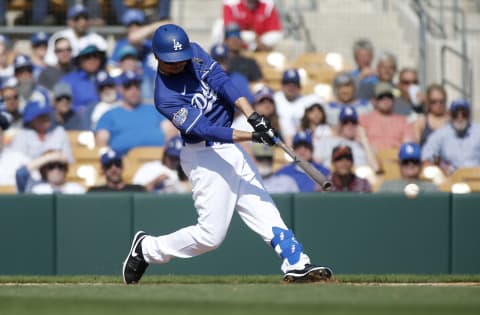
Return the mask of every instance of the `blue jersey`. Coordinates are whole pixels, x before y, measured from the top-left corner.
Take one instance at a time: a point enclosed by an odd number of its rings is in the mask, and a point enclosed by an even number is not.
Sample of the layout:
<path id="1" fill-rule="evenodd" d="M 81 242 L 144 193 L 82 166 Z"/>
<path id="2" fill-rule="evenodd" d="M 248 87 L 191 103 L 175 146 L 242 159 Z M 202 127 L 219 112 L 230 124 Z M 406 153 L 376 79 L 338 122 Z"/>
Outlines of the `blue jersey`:
<path id="1" fill-rule="evenodd" d="M 233 118 L 235 100 L 242 96 L 223 69 L 197 44 L 191 43 L 193 51 L 193 57 L 188 63 L 185 69 L 179 74 L 169 76 L 158 72 L 155 83 L 155 103 L 157 110 L 171 121 L 180 131 L 185 142 L 192 143 L 203 141 L 233 142 L 232 137 L 233 129 L 230 128 Z"/>

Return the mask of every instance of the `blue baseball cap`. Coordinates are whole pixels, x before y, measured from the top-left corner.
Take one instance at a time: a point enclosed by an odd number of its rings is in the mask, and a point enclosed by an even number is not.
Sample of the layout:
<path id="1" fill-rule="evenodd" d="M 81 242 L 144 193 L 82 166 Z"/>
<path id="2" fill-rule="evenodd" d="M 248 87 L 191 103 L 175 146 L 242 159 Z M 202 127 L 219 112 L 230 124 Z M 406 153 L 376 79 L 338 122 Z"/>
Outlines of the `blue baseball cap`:
<path id="1" fill-rule="evenodd" d="M 454 100 L 450 105 L 450 112 L 453 112 L 459 109 L 463 109 L 469 111 L 470 111 L 471 106 L 469 102 L 465 99 L 457 99 L 459 100 Z"/>
<path id="2" fill-rule="evenodd" d="M 135 72 L 133 71 L 124 71 L 118 78 L 118 80 L 119 84 L 124 85 L 126 85 L 132 83 L 141 83 L 143 80 L 141 76 Z"/>
<path id="3" fill-rule="evenodd" d="M 168 142 L 166 146 L 165 154 L 174 157 L 179 157 L 180 155 L 181 150 L 183 146 L 183 138 L 182 140 L 181 136 L 173 136 Z"/>
<path id="4" fill-rule="evenodd" d="M 416 143 L 412 142 L 408 142 L 410 143 L 404 143 L 400 148 L 399 152 L 398 157 L 400 161 L 409 160 L 421 160 L 421 150 L 420 146 Z"/>
<path id="5" fill-rule="evenodd" d="M 217 61 L 226 59 L 228 55 L 228 47 L 224 44 L 217 44 L 213 46 L 210 51 L 210 54 L 213 59 Z"/>
<path id="6" fill-rule="evenodd" d="M 101 155 L 100 160 L 101 165 L 104 167 L 113 161 L 122 161 L 122 155 L 119 153 L 111 149 Z"/>
<path id="7" fill-rule="evenodd" d="M 358 116 L 356 111 L 355 108 L 354 108 L 350 106 L 343 106 L 340 112 L 339 117 L 339 121 L 342 123 L 349 121 L 351 121 L 355 123 L 358 123 Z"/>
<path id="8" fill-rule="evenodd" d="M 241 38 L 241 31 L 239 25 L 236 23 L 230 23 L 225 26 L 225 39 L 227 39 L 231 37 L 234 37 Z"/>
<path id="9" fill-rule="evenodd" d="M 29 101 L 26 105 L 24 110 L 23 117 L 23 122 L 27 124 L 29 123 L 37 117 L 41 115 L 50 114 L 53 110 L 53 108 L 49 105 L 43 102 L 33 101 Z"/>
<path id="10" fill-rule="evenodd" d="M 283 84 L 287 84 L 292 83 L 298 85 L 296 86 L 300 86 L 300 77 L 299 73 L 297 69 L 287 69 L 283 74 L 281 83 Z"/>
<path id="11" fill-rule="evenodd" d="M 33 64 L 30 57 L 28 55 L 18 54 L 14 59 L 13 64 L 15 72 L 19 69 L 22 68 L 28 67 L 32 69 L 33 71 Z"/>
<path id="12" fill-rule="evenodd" d="M 31 38 L 31 42 L 32 46 L 36 46 L 42 44 L 47 44 L 48 42 L 49 37 L 47 33 L 42 31 L 41 32 L 37 32 L 32 35 Z"/>
<path id="13" fill-rule="evenodd" d="M 122 18 L 122 23 L 124 26 L 128 26 L 131 24 L 139 24 L 141 25 L 145 23 L 145 16 L 144 12 L 138 9 L 127 9 L 123 15 Z"/>
<path id="14" fill-rule="evenodd" d="M 296 133 L 293 139 L 292 144 L 293 148 L 295 149 L 300 146 L 304 146 L 308 147 L 313 150 L 313 144 L 312 133 L 304 131 L 303 131 Z"/>
<path id="15" fill-rule="evenodd" d="M 138 52 L 133 46 L 129 45 L 124 45 L 126 46 L 121 47 L 118 53 L 118 57 L 120 61 L 127 57 L 132 57 L 136 59 L 138 59 Z"/>
<path id="16" fill-rule="evenodd" d="M 100 88 L 106 86 L 115 86 L 116 84 L 114 78 L 106 71 L 102 70 L 98 72 L 96 76 L 97 83 L 97 87 Z"/>
<path id="17" fill-rule="evenodd" d="M 81 15 L 87 17 L 88 19 L 88 11 L 86 7 L 81 4 L 76 4 L 68 9 L 67 15 L 68 19 L 73 19 Z"/>
<path id="18" fill-rule="evenodd" d="M 268 99 L 274 102 L 273 93 L 273 92 L 268 86 L 264 86 L 258 90 L 254 95 L 254 102 L 257 103 L 265 99 Z"/>

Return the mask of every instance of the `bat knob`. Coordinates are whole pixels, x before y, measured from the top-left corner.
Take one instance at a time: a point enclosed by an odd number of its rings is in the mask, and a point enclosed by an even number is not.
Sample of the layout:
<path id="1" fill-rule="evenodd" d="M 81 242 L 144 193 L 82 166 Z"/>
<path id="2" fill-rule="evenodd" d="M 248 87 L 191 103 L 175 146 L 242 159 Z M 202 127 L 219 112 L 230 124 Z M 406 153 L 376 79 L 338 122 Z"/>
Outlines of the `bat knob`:
<path id="1" fill-rule="evenodd" d="M 322 188 L 325 191 L 330 191 L 332 187 L 332 183 L 329 181 L 327 181 L 323 183 Z"/>

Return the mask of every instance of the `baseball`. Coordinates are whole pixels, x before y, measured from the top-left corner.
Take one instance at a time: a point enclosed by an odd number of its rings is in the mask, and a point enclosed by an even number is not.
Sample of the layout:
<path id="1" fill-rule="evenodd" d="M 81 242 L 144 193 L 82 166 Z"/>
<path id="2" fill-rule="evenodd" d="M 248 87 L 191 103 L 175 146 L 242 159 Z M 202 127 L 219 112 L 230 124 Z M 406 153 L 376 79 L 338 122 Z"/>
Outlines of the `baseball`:
<path id="1" fill-rule="evenodd" d="M 406 185 L 404 189 L 404 194 L 405 192 L 406 197 L 411 198 L 416 198 L 420 190 L 418 186 L 418 185 L 412 183 L 407 185 Z"/>

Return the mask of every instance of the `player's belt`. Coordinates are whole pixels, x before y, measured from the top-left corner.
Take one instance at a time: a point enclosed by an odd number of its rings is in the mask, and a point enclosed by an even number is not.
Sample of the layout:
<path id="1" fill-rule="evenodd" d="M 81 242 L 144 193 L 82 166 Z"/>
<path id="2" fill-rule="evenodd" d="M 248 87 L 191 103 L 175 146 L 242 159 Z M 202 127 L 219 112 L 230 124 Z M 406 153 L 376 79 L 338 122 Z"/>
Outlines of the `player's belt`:
<path id="1" fill-rule="evenodd" d="M 212 141 L 208 140 L 209 141 L 203 141 L 195 143 L 190 143 L 184 142 L 184 146 L 192 145 L 196 146 L 200 146 L 211 147 L 211 146 L 223 144 L 223 142 Z"/>

